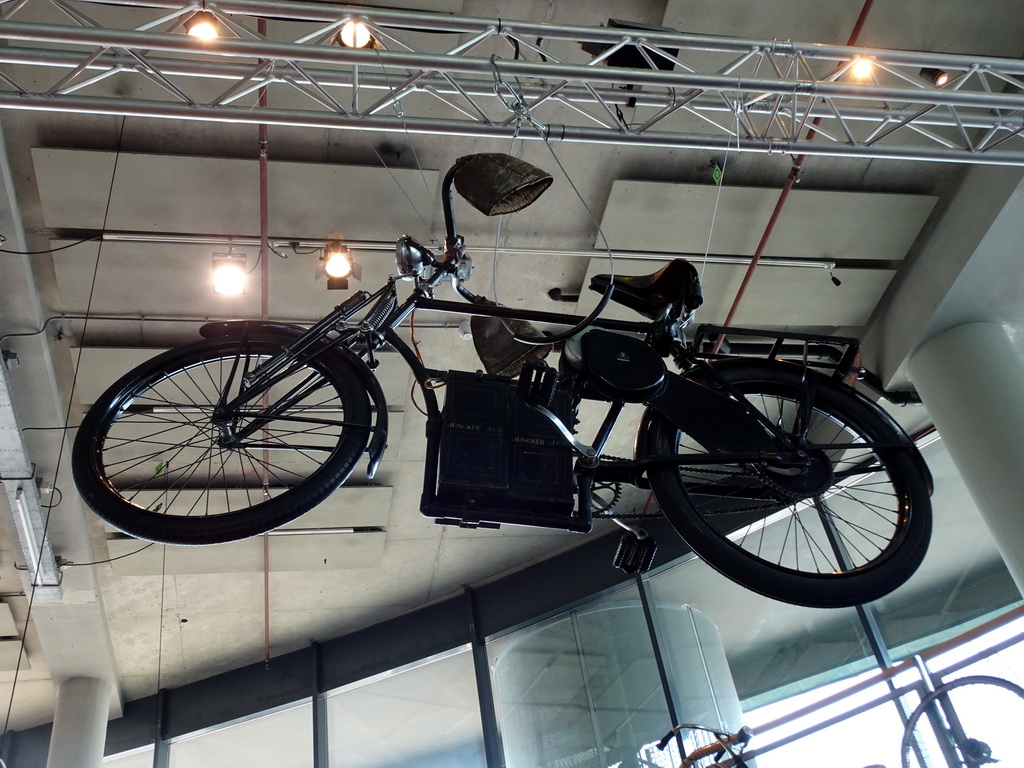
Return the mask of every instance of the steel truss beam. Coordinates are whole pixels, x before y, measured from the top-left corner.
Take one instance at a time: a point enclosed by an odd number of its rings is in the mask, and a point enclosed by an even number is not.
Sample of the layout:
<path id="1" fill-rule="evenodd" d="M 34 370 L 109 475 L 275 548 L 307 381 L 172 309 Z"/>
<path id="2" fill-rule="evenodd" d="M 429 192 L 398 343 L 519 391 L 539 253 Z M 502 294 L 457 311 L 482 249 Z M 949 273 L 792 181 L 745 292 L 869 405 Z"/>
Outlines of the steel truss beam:
<path id="1" fill-rule="evenodd" d="M 481 137 L 538 139 L 642 146 L 1016 165 L 1024 165 L 1024 61 L 599 27 L 556 27 L 546 24 L 276 0 L 209 0 L 205 4 L 231 36 L 205 44 L 183 35 L 180 28 L 198 5 L 165 0 L 0 0 L 0 108 Z M 344 48 L 331 41 L 350 18 L 366 22 L 379 47 L 371 50 Z M 127 97 L 110 87 L 116 76 L 136 78 L 146 98 Z M 619 51 L 641 57 L 649 68 L 610 66 Z M 873 73 L 864 82 L 852 78 L 851 68 L 859 58 L 871 61 Z M 273 22 L 274 40 L 252 31 L 259 16 Z M 944 70 L 950 82 L 937 88 L 921 70 Z M 268 88 L 270 108 L 254 108 L 259 88 Z M 136 23 L 131 29 L 110 29 L 110 16 Z M 65 23 L 39 23 L 40 13 Z M 107 27 L 92 19 L 92 12 L 103 13 Z"/>

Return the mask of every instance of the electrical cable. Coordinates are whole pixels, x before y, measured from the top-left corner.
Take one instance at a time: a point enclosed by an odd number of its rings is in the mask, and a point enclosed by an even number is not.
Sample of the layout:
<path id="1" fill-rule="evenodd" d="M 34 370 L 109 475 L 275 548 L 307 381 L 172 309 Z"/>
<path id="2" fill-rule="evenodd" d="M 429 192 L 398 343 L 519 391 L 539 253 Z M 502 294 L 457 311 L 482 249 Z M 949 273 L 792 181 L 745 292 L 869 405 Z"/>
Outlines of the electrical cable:
<path id="1" fill-rule="evenodd" d="M 41 508 L 49 510 L 54 508 L 60 504 L 63 500 L 63 494 L 61 490 L 56 485 L 52 487 L 54 492 L 58 494 L 58 499 L 57 501 L 47 505 L 41 505 L 40 504 Z"/>
<path id="2" fill-rule="evenodd" d="M 0 253 L 4 253 L 20 255 L 38 255 L 52 253 L 68 249 L 86 242 L 102 240 L 102 235 L 96 235 L 66 245 L 44 250 L 32 251 L 23 251 L 0 248 Z M 7 238 L 3 238 L 0 242 L 5 242 Z"/>
<path id="3" fill-rule="evenodd" d="M 110 558 L 102 560 L 84 563 L 66 562 L 62 564 L 62 567 L 84 567 L 110 563 L 119 560 L 129 557 L 147 549 L 158 542 L 149 542 L 149 543 L 134 551 Z"/>
<path id="4" fill-rule="evenodd" d="M 53 320 L 60 319 L 64 316 L 60 315 L 55 315 L 46 319 L 43 323 L 42 327 L 37 330 L 29 332 L 10 333 L 0 337 L 0 344 L 12 338 L 29 337 L 40 335 L 45 332 L 48 326 Z"/>

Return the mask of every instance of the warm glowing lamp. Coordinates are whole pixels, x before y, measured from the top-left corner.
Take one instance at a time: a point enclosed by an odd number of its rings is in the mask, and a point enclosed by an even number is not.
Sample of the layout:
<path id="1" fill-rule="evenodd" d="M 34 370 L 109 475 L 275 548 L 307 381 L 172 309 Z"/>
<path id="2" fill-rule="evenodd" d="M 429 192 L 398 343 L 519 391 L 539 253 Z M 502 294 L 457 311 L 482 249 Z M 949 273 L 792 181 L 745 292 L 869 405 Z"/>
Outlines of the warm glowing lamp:
<path id="1" fill-rule="evenodd" d="M 373 42 L 373 38 L 367 25 L 363 22 L 350 19 L 343 24 L 337 37 L 343 46 L 355 48 L 365 48 L 370 46 Z"/>
<path id="2" fill-rule="evenodd" d="M 222 295 L 240 295 L 245 293 L 246 273 L 246 258 L 240 255 L 230 254 L 214 254 L 213 261 L 213 289 L 215 294 Z"/>
<path id="3" fill-rule="evenodd" d="M 874 66 L 870 59 L 862 58 L 858 58 L 853 61 L 852 68 L 852 74 L 856 79 L 865 80 L 869 78 L 873 72 Z"/>
<path id="4" fill-rule="evenodd" d="M 197 12 L 185 22 L 184 26 L 187 34 L 193 37 L 204 40 L 210 40 L 215 39 L 219 36 L 217 20 L 213 13 L 203 10 Z"/>
<path id="5" fill-rule="evenodd" d="M 330 278 L 344 278 L 350 275 L 352 271 L 352 265 L 350 256 L 348 250 L 339 244 L 331 244 L 325 251 L 323 262 L 324 273 Z"/>

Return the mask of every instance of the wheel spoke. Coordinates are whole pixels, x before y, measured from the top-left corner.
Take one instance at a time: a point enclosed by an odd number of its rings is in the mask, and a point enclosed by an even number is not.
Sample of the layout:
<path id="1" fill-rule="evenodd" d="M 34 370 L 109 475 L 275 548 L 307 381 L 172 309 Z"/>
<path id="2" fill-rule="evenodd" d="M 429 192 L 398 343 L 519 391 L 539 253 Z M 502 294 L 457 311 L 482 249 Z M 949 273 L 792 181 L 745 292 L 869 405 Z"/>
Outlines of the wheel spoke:
<path id="1" fill-rule="evenodd" d="M 137 369 L 136 379 L 121 392 L 107 392 L 85 419 L 92 420 L 76 449 L 76 481 L 87 490 L 83 495 L 102 517 L 126 532 L 170 543 L 202 543 L 231 540 L 258 533 L 286 522 L 315 504 L 348 475 L 365 446 L 372 428 L 368 397 L 352 371 L 331 368 L 343 363 L 314 360 L 288 365 L 246 401 L 244 375 L 279 352 L 281 343 L 254 339 L 247 340 L 248 351 L 239 355 L 237 341 L 215 338 L 167 354 Z M 231 520 L 230 527 L 209 528 L 220 520 Z M 234 413 L 216 406 L 236 402 Z"/>
<path id="2" fill-rule="evenodd" d="M 790 602 L 823 607 L 850 605 L 882 596 L 908 577 L 923 557 L 930 525 L 927 478 L 912 443 L 870 402 L 821 377 L 805 385 L 799 371 L 733 367 L 720 369 L 731 393 L 739 393 L 767 421 L 804 451 L 803 464 L 736 463 L 723 456 L 722 463 L 685 466 L 681 458 L 703 452 L 693 438 L 654 416 L 645 446 L 648 456 L 678 455 L 681 464 L 652 463 L 647 473 L 663 511 L 695 552 L 728 576 L 754 590 Z"/>

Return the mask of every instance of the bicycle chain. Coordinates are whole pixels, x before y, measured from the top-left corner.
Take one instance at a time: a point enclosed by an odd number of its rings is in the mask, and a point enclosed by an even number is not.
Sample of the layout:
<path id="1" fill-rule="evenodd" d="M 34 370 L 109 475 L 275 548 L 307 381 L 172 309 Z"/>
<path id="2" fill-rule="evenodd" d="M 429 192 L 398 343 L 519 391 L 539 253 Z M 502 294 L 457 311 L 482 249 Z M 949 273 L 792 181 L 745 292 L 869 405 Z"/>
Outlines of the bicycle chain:
<path id="1" fill-rule="evenodd" d="M 653 512 L 616 512 L 614 507 L 621 495 L 621 483 L 603 483 L 595 485 L 595 492 L 598 487 L 606 488 L 614 487 L 613 499 L 604 510 L 594 512 L 593 519 L 649 519 L 663 516 L 661 509 Z M 679 470 L 705 474 L 714 474 L 726 476 L 742 476 L 764 482 L 767 487 L 774 492 L 779 492 L 774 483 L 767 482 L 761 472 L 755 469 L 737 473 L 729 471 L 712 469 L 705 465 L 693 467 L 680 466 Z M 756 506 L 740 507 L 708 513 L 712 516 L 721 516 L 742 514 L 765 511 L 765 504 Z M 800 499 L 789 500 L 778 498 L 774 502 L 786 505 L 791 504 Z M 604 458 L 616 461 L 624 461 L 628 460 L 618 457 L 608 456 Z"/>
<path id="2" fill-rule="evenodd" d="M 712 469 L 705 465 L 691 467 L 679 466 L 680 471 L 689 471 L 695 474 L 699 473 L 704 475 L 713 474 L 725 476 L 739 476 L 751 478 L 762 482 L 765 480 L 757 469 L 738 472 Z M 710 512 L 708 516 L 722 517 L 729 515 L 745 514 L 751 512 L 765 512 L 765 504 L 754 506 L 740 507 L 714 512 Z M 600 515 L 600 517 L 610 519 L 618 518 L 625 519 L 651 518 L 661 516 L 663 512 L 659 511 L 645 514 L 637 513 L 627 513 L 607 515 Z M 786 504 L 786 500 L 777 497 L 776 502 Z M 766 483 L 771 490 L 776 491 L 772 484 Z"/>

